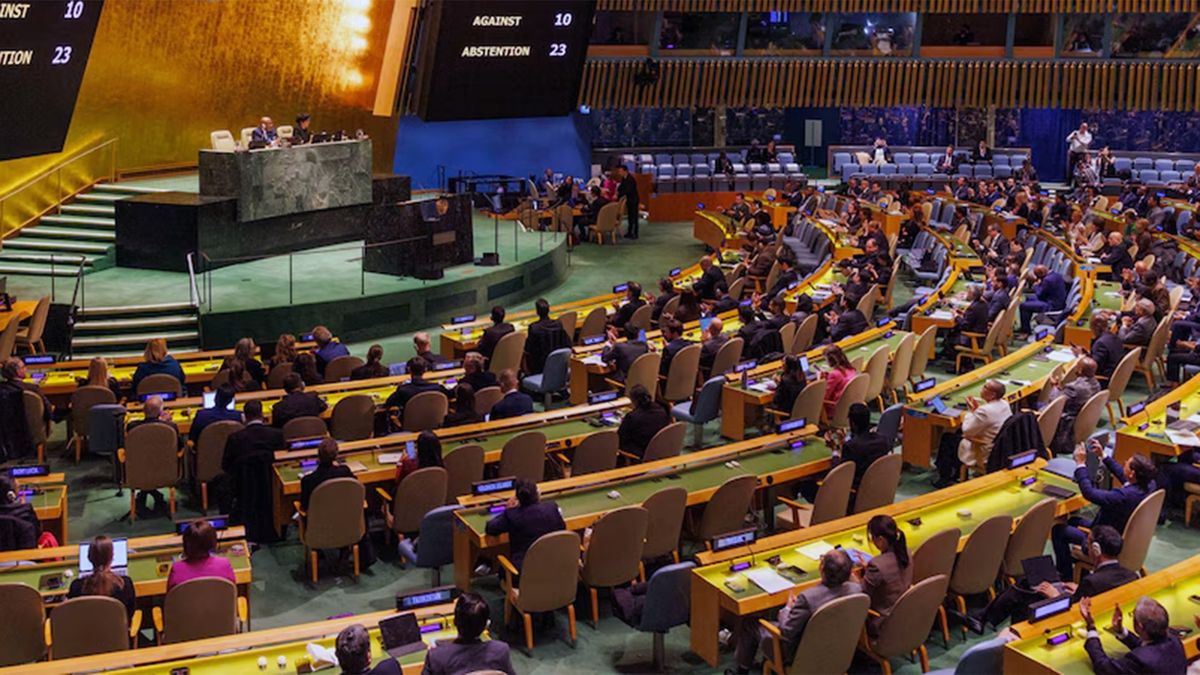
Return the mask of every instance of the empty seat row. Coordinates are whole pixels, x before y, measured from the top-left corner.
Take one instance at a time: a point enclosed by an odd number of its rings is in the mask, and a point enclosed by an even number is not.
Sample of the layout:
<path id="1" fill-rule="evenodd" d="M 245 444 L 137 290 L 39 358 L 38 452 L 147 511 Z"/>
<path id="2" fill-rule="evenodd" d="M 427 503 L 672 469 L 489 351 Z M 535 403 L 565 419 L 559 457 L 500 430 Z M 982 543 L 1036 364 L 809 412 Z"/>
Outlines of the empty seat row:
<path id="1" fill-rule="evenodd" d="M 723 175 L 712 176 L 706 175 L 683 176 L 671 175 L 660 175 L 655 178 L 655 190 L 660 193 L 724 191 L 749 192 L 770 189 L 783 190 L 789 181 L 803 188 L 808 178 L 802 173 L 778 173 L 776 174 L 743 174 L 731 176 Z"/>

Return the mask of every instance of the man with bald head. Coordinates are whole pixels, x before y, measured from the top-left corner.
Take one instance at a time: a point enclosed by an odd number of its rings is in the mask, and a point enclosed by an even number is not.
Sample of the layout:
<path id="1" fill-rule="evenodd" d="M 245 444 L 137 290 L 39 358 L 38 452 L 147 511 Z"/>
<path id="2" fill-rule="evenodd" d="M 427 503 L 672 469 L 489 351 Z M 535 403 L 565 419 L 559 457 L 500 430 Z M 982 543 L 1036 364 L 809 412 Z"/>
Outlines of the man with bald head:
<path id="1" fill-rule="evenodd" d="M 701 277 L 692 286 L 701 300 L 715 300 L 718 296 L 718 289 L 726 286 L 725 278 L 719 267 L 710 256 L 701 257 L 700 264 L 702 271 Z"/>
<path id="2" fill-rule="evenodd" d="M 261 117 L 260 124 L 252 132 L 250 141 L 253 145 L 260 143 L 266 146 L 274 145 L 278 139 L 277 133 L 272 119 L 267 116 Z"/>
<path id="3" fill-rule="evenodd" d="M 1155 304 L 1150 299 L 1142 298 L 1137 301 L 1134 307 L 1134 317 L 1122 316 L 1122 324 L 1116 333 L 1126 347 L 1138 346 L 1147 347 L 1157 327 L 1157 323 L 1154 317 L 1156 310 Z"/>
<path id="4" fill-rule="evenodd" d="M 956 482 L 961 465 L 974 466 L 976 462 L 976 445 L 986 453 L 990 453 L 994 439 L 1003 424 L 1012 415 L 1011 406 L 1005 399 L 1006 387 L 1000 380 L 987 380 L 981 390 L 982 403 L 969 396 L 967 400 L 969 411 L 963 416 L 960 433 L 945 435 L 939 448 L 937 463 L 939 478 L 934 486 L 941 488 Z"/>
<path id="5" fill-rule="evenodd" d="M 1111 269 L 1111 280 L 1122 280 L 1124 271 L 1133 268 L 1134 262 L 1125 244 L 1123 235 L 1120 231 L 1109 232 L 1106 245 L 1100 257 L 1101 264 L 1109 265 Z"/>

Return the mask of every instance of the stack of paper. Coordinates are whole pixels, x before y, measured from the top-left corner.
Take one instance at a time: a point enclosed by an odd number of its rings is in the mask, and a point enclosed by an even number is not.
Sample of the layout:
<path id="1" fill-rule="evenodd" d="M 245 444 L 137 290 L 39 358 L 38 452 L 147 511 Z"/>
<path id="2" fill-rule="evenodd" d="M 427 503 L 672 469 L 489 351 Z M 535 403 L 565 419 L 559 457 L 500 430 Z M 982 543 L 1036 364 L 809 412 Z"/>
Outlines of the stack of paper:
<path id="1" fill-rule="evenodd" d="M 1048 353 L 1047 356 L 1050 360 L 1063 363 L 1068 363 L 1075 360 L 1074 354 L 1068 350 L 1055 350 Z"/>
<path id="2" fill-rule="evenodd" d="M 796 548 L 795 551 L 815 561 L 819 561 L 822 555 L 835 548 L 823 540 L 818 541 Z"/>
<path id="3" fill-rule="evenodd" d="M 1169 440 L 1176 445 L 1185 446 L 1200 447 L 1200 438 L 1192 431 L 1175 430 L 1167 428 L 1165 432 Z"/>
<path id="4" fill-rule="evenodd" d="M 792 588 L 794 584 L 783 577 L 772 569 L 766 568 L 752 570 L 745 572 L 745 576 L 764 591 L 768 593 L 778 593 Z"/>
<path id="5" fill-rule="evenodd" d="M 937 310 L 930 314 L 930 319 L 941 320 L 950 320 L 954 318 L 953 313 L 948 311 L 942 310 Z"/>
<path id="6" fill-rule="evenodd" d="M 377 461 L 381 464 L 399 464 L 402 460 L 404 456 L 404 452 L 397 452 L 395 453 L 382 453 L 377 456 Z"/>

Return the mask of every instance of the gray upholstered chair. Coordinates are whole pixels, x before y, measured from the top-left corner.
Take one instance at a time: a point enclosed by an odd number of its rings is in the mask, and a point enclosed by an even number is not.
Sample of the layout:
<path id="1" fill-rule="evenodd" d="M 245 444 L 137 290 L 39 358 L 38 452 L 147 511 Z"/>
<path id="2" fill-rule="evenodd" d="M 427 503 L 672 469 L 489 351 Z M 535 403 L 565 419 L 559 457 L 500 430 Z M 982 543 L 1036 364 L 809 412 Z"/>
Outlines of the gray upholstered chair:
<path id="1" fill-rule="evenodd" d="M 441 585 L 441 567 L 453 563 L 453 539 L 454 513 L 462 507 L 455 505 L 447 505 L 435 508 L 427 512 L 420 522 L 419 536 L 415 539 L 404 539 L 399 542 L 398 549 L 400 556 L 417 567 L 431 569 L 431 586 Z"/>

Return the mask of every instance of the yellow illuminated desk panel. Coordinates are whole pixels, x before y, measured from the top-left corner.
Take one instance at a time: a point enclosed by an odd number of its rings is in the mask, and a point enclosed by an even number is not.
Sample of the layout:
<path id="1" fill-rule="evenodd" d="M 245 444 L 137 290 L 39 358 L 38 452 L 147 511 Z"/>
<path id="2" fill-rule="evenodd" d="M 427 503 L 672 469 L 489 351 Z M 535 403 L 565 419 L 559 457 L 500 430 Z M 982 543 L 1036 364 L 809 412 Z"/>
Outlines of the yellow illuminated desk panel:
<path id="1" fill-rule="evenodd" d="M 1092 603 L 1095 624 L 1106 653 L 1113 658 L 1129 652 L 1109 631 L 1114 606 L 1120 605 L 1124 614 L 1124 625 L 1132 631 L 1132 611 L 1139 597 L 1149 596 L 1166 608 L 1172 625 L 1193 627 L 1192 617 L 1200 613 L 1200 605 L 1189 598 L 1200 592 L 1200 556 L 1193 556 L 1158 572 L 1094 597 Z M 1006 644 L 1004 650 L 1004 672 L 1025 674 L 1046 673 L 1060 673 L 1064 675 L 1091 675 L 1093 669 L 1084 647 L 1084 623 L 1076 605 L 1067 612 L 1036 623 L 1022 622 L 1012 627 L 1023 639 Z M 1183 640 L 1188 659 L 1197 657 L 1197 641 L 1195 635 Z M 1048 632 L 1051 636 L 1067 632 L 1071 635 L 1066 642 L 1052 646 L 1047 644 Z"/>
<path id="2" fill-rule="evenodd" d="M 981 401 L 982 386 L 990 379 L 999 379 L 1006 387 L 1006 400 L 1015 402 L 1040 390 L 1055 367 L 1061 365 L 1064 372 L 1078 360 L 1068 348 L 1053 345 L 1053 338 L 1049 336 L 1040 341 L 1029 344 L 991 363 L 949 380 L 936 384 L 933 388 L 910 395 L 909 403 L 905 407 L 903 454 L 905 463 L 922 467 L 930 467 L 931 451 L 936 448 L 944 431 L 958 427 L 962 416 L 968 409 L 968 397 Z M 940 414 L 931 409 L 928 402 L 938 396 L 947 407 L 946 414 Z"/>
<path id="3" fill-rule="evenodd" d="M 640 505 L 657 491 L 678 486 L 688 490 L 688 505 L 705 504 L 721 484 L 732 478 L 744 475 L 756 475 L 760 488 L 769 494 L 772 489 L 826 471 L 830 466 L 830 452 L 823 439 L 815 436 L 816 426 L 810 425 L 792 433 L 767 436 L 663 460 L 539 484 L 542 500 L 553 500 L 560 509 L 569 530 L 583 530 L 608 512 L 621 507 Z M 507 544 L 507 536 L 488 537 L 485 532 L 486 523 L 495 515 L 490 509 L 512 493 L 503 493 L 479 497 L 459 498 L 470 508 L 456 513 L 454 540 L 456 585 L 465 590 L 469 589 L 474 562 L 482 552 L 503 549 Z"/>
<path id="4" fill-rule="evenodd" d="M 1176 444 L 1167 435 L 1168 429 L 1167 412 L 1169 407 L 1179 404 L 1179 420 L 1185 420 L 1200 413 L 1200 375 L 1197 375 L 1153 401 L 1145 404 L 1144 409 L 1123 419 L 1126 425 L 1118 430 L 1113 458 L 1122 463 L 1134 454 L 1142 454 L 1151 459 L 1156 455 L 1167 457 L 1179 456 L 1186 448 Z"/>
<path id="5" fill-rule="evenodd" d="M 997 472 L 914 498 L 808 528 L 768 537 L 749 546 L 718 553 L 702 553 L 697 556 L 702 566 L 695 569 L 692 576 L 691 635 L 692 649 L 714 667 L 717 662 L 717 634 L 722 613 L 745 616 L 780 606 L 786 601 L 788 594 L 819 582 L 818 562 L 821 552 L 837 546 L 872 553 L 866 537 L 866 524 L 873 515 L 890 514 L 905 533 L 910 550 L 915 550 L 929 537 L 946 529 L 959 528 L 964 539 L 984 520 L 997 515 L 1010 515 L 1018 519 L 1033 505 L 1048 497 L 1037 490 L 1045 484 L 1070 490 L 1074 496 L 1057 502 L 1057 514 L 1063 515 L 1083 507 L 1084 500 L 1071 480 L 1039 469 L 1045 464 L 1040 460 L 1030 467 Z M 771 595 L 746 578 L 746 573 L 771 569 L 767 559 L 779 554 L 784 564 L 793 565 L 805 571 L 804 575 L 789 580 L 796 586 Z M 750 562 L 750 568 L 734 573 L 729 570 L 733 562 Z M 1037 481 L 1027 487 L 1020 484 L 1023 480 L 1032 477 Z M 909 522 L 920 517 L 919 526 Z"/>

